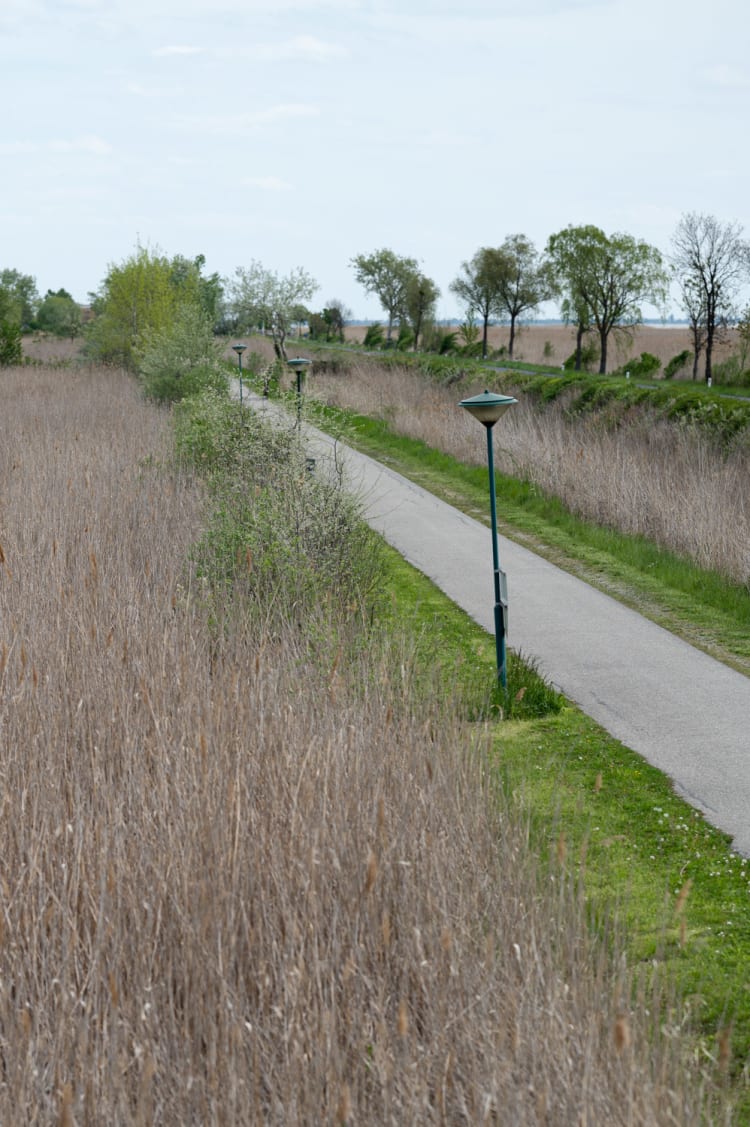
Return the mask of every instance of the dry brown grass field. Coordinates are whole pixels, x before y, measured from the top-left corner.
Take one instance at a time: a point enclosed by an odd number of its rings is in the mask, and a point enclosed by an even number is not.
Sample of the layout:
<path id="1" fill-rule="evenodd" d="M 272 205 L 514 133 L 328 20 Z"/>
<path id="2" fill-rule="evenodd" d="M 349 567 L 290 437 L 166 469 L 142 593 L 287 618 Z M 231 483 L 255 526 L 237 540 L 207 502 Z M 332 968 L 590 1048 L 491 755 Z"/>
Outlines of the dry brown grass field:
<path id="1" fill-rule="evenodd" d="M 746 443 L 727 454 L 699 432 L 634 414 L 627 426 L 611 427 L 601 415 L 572 416 L 561 403 L 541 410 L 521 395 L 519 405 L 505 416 L 496 436 L 496 466 L 502 472 L 531 481 L 550 494 L 561 498 L 573 512 L 597 523 L 642 536 L 742 583 L 750 582 L 750 451 Z M 391 427 L 470 464 L 481 464 L 484 455 L 472 419 L 458 409 L 456 387 L 445 388 L 408 369 L 386 369 L 363 357 L 355 360 L 344 376 L 321 373 L 311 381 L 310 392 L 326 402 L 387 420 Z M 482 389 L 462 386 L 460 397 Z"/>
<path id="2" fill-rule="evenodd" d="M 61 338 L 42 333 L 35 333 L 24 337 L 23 342 L 23 352 L 24 356 L 35 362 L 53 365 L 67 363 L 79 357 L 82 346 L 82 339 L 75 339 Z"/>
<path id="3" fill-rule="evenodd" d="M 638 357 L 645 351 L 657 356 L 663 365 L 684 350 L 691 350 L 690 332 L 686 327 L 654 326 L 645 325 L 639 327 L 628 341 L 613 335 L 610 339 L 609 369 L 616 368 L 631 357 Z M 517 330 L 513 359 L 535 364 L 561 365 L 575 350 L 575 331 L 567 326 L 555 324 L 541 324 L 533 322 Z M 506 325 L 490 326 L 488 339 L 490 349 L 498 349 L 508 344 L 509 329 Z M 716 348 L 714 357 L 715 361 L 723 360 L 734 348 L 734 334 L 731 330 Z M 346 330 L 347 339 L 361 343 L 367 330 L 365 326 L 349 326 Z"/>
<path id="4" fill-rule="evenodd" d="M 363 1123 L 696 1124 L 707 1116 L 700 1060 L 686 1057 L 679 1037 L 661 1035 L 659 987 L 630 977 L 612 927 L 603 944 L 593 939 L 562 851 L 549 877 L 529 853 L 527 828 L 512 799 L 491 786 L 484 759 L 485 730 L 462 722 L 449 702 L 409 698 L 408 655 L 362 646 L 360 668 L 311 662 L 294 628 L 268 636 L 248 622 L 230 590 L 218 604 L 192 576 L 188 555 L 206 517 L 205 489 L 171 462 L 169 414 L 146 404 L 124 372 L 41 368 L 3 370 L 0 392 L 0 1122 L 11 1124 L 359 1124 Z"/>

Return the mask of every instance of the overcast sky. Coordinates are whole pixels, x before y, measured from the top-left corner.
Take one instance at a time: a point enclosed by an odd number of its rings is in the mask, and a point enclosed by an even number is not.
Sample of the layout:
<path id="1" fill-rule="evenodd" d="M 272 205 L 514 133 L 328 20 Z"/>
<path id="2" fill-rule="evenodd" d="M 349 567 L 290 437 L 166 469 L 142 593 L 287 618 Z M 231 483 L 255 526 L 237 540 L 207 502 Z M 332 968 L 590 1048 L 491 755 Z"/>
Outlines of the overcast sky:
<path id="1" fill-rule="evenodd" d="M 519 231 L 542 248 L 549 235 L 569 224 L 590 223 L 647 240 L 666 253 L 676 224 L 685 211 L 706 212 L 749 229 L 750 9 L 745 0 L 478 0 L 0 0 L 0 90 L 4 122 L 0 135 L 0 264 L 35 276 L 41 293 L 64 286 L 81 302 L 139 243 L 169 254 L 206 255 L 206 270 L 228 276 L 254 259 L 283 274 L 301 265 L 319 281 L 315 309 L 338 297 L 360 318 L 379 317 L 379 305 L 356 285 L 351 257 L 383 247 L 414 258 L 443 291 L 437 311 L 445 318 L 462 313 L 447 288 L 465 259 Z"/>

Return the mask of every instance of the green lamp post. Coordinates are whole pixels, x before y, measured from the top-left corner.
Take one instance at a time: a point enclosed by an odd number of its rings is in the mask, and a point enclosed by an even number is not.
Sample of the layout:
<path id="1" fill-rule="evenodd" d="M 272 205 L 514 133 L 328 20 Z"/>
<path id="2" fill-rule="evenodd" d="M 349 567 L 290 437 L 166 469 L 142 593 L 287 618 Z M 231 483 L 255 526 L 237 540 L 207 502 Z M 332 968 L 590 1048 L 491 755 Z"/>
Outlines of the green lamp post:
<path id="1" fill-rule="evenodd" d="M 299 428 L 301 424 L 302 392 L 302 379 L 303 373 L 313 362 L 309 359 L 301 357 L 296 357 L 287 361 L 289 367 L 295 372 L 296 378 L 297 412 L 297 427 Z"/>
<path id="2" fill-rule="evenodd" d="M 497 529 L 496 500 L 492 429 L 499 418 L 513 405 L 518 402 L 515 398 L 492 393 L 487 390 L 483 393 L 461 401 L 459 405 L 463 407 L 486 428 L 490 499 L 495 603 L 494 610 L 497 672 L 498 679 L 503 689 L 507 687 L 506 652 L 505 640 L 507 632 L 507 583 L 505 573 L 501 571 L 499 561 Z"/>
<path id="3" fill-rule="evenodd" d="M 242 361 L 242 355 L 247 347 L 245 344 L 239 343 L 232 346 L 232 348 L 236 353 L 238 357 L 240 394 L 240 407 L 243 403 L 243 384 Z"/>

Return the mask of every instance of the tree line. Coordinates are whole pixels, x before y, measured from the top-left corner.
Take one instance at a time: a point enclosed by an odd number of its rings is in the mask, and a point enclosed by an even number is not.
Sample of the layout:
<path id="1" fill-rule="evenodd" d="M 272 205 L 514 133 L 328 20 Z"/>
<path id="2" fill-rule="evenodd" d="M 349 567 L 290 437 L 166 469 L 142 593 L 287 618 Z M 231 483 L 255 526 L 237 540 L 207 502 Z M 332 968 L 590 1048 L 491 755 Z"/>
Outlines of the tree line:
<path id="1" fill-rule="evenodd" d="M 81 311 L 79 306 L 68 292 L 62 288 L 56 291 L 48 290 L 44 297 L 40 298 L 34 277 L 12 268 L 0 269 L 0 364 L 17 363 L 22 357 L 22 335 L 35 329 L 61 336 L 76 337 L 81 332 Z"/>
<path id="2" fill-rule="evenodd" d="M 464 263 L 449 288 L 463 305 L 467 329 L 480 322 L 482 358 L 488 358 L 488 327 L 493 318 L 509 323 L 508 355 L 512 360 L 519 321 L 536 313 L 543 302 L 557 299 L 563 321 L 575 328 L 575 370 L 581 370 L 584 341 L 592 334 L 598 339 L 599 373 L 606 373 L 610 335 L 631 332 L 643 321 L 641 305 L 645 302 L 664 308 L 670 283 L 676 281 L 692 337 L 694 379 L 701 354 L 705 357 L 704 376 L 711 381 L 714 344 L 722 330 L 731 325 L 750 322 L 750 311 L 740 312 L 736 302 L 744 284 L 750 280 L 750 247 L 737 223 L 723 223 L 708 214 L 688 213 L 681 218 L 672 239 L 671 253 L 666 259 L 657 248 L 626 233 L 607 234 L 595 225 L 570 226 L 550 236 L 542 253 L 525 234 L 509 235 L 499 247 L 482 247 Z M 421 276 L 414 259 L 396 256 L 388 249 L 353 259 L 357 280 L 379 299 L 387 317 L 389 342 L 395 324 L 411 326 L 415 349 L 419 338 L 419 327 L 427 324 L 440 294 L 433 282 Z M 428 295 L 426 306 L 414 301 L 415 292 Z"/>
<path id="3" fill-rule="evenodd" d="M 750 247 L 738 224 L 690 212 L 679 220 L 667 258 L 655 247 L 626 233 L 607 234 L 595 225 L 571 225 L 550 236 L 541 252 L 525 234 L 510 234 L 498 247 L 483 246 L 464 262 L 448 288 L 464 309 L 463 339 L 472 344 L 487 358 L 489 324 L 496 319 L 509 325 L 508 355 L 512 360 L 519 325 L 548 301 L 558 301 L 562 319 L 575 330 L 574 367 L 581 370 L 587 340 L 597 340 L 600 373 L 606 373 L 611 334 L 632 332 L 641 322 L 644 302 L 664 309 L 670 284 L 675 282 L 692 337 L 694 379 L 703 355 L 705 380 L 711 381 L 714 346 L 723 329 L 739 322 L 750 325 L 750 309 L 741 314 L 737 300 L 750 275 Z M 255 260 L 228 279 L 204 273 L 205 256 L 189 259 L 139 247 L 122 263 L 110 266 L 98 291 L 90 296 L 92 320 L 86 327 L 86 347 L 95 358 L 136 368 L 145 351 L 177 321 L 197 323 L 206 333 L 223 334 L 262 330 L 271 336 L 278 357 L 286 360 L 286 342 L 294 326 L 305 324 L 311 338 L 342 341 L 350 311 L 336 298 L 316 313 L 310 303 L 320 286 L 301 266 L 282 276 Z M 384 347 L 442 350 L 455 338 L 439 331 L 435 316 L 440 290 L 414 259 L 384 248 L 351 259 L 356 281 L 379 301 L 385 315 Z M 23 333 L 34 329 L 74 337 L 82 332 L 81 309 L 64 288 L 39 298 L 34 278 L 12 269 L 0 270 L 0 363 L 18 363 Z M 379 342 L 382 326 L 369 333 L 371 343 Z"/>

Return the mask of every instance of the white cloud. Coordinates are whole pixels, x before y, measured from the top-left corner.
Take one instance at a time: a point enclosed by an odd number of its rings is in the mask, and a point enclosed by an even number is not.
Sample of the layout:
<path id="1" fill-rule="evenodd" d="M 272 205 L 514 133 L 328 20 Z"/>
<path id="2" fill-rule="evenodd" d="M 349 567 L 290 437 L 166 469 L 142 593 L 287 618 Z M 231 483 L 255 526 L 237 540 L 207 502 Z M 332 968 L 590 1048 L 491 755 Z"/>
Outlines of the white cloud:
<path id="1" fill-rule="evenodd" d="M 249 177 L 242 180 L 243 186 L 274 192 L 283 192 L 291 190 L 291 184 L 275 177 L 268 176 L 266 177 Z"/>
<path id="2" fill-rule="evenodd" d="M 184 92 L 184 88 L 180 86 L 165 87 L 159 86 L 151 86 L 136 82 L 129 82 L 125 88 L 128 93 L 138 97 L 147 98 L 158 98 L 177 97 L 182 96 Z"/>
<path id="3" fill-rule="evenodd" d="M 65 153 L 82 152 L 101 156 L 108 155 L 113 151 L 111 144 L 96 136 L 84 136 L 68 140 L 54 140 L 49 143 L 49 151 Z"/>
<path id="4" fill-rule="evenodd" d="M 175 120 L 182 126 L 193 129 L 199 129 L 214 133 L 228 134 L 242 134 L 262 126 L 278 122 L 317 117 L 320 111 L 317 107 L 302 103 L 291 103 L 289 104 L 280 104 L 260 110 L 239 114 L 213 115 L 202 114 L 196 115 L 179 115 Z"/>
<path id="5" fill-rule="evenodd" d="M 350 51 L 342 45 L 325 41 L 311 35 L 300 35 L 288 40 L 273 44 L 259 44 L 255 46 L 239 48 L 232 53 L 263 62 L 290 61 L 302 61 L 325 62 L 333 59 L 348 57 Z"/>
<path id="6" fill-rule="evenodd" d="M 204 49 L 200 47 L 188 45 L 167 45 L 156 49 L 151 53 L 157 57 L 184 56 L 192 56 L 202 53 Z"/>

